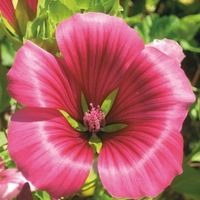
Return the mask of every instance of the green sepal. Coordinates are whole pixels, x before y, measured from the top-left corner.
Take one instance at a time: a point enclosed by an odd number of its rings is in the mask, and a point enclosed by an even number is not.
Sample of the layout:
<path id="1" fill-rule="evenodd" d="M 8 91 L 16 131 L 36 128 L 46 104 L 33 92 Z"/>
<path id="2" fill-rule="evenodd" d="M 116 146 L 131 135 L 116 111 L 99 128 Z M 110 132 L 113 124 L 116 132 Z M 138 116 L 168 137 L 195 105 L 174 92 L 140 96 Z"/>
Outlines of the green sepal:
<path id="1" fill-rule="evenodd" d="M 100 154 L 99 153 L 102 146 L 102 142 L 100 138 L 95 135 L 97 134 L 93 133 L 89 140 L 89 143 L 95 152 L 96 153 Z"/>
<path id="2" fill-rule="evenodd" d="M 87 102 L 83 93 L 82 91 L 81 96 L 81 104 L 83 113 L 87 112 L 89 109 L 87 103 Z"/>
<path id="3" fill-rule="evenodd" d="M 118 91 L 118 87 L 117 89 L 113 90 L 106 98 L 103 102 L 101 106 L 101 110 L 103 111 L 105 116 L 109 113 L 110 109 L 111 109 L 116 97 Z"/>
<path id="4" fill-rule="evenodd" d="M 81 132 L 85 132 L 87 129 L 80 123 L 71 117 L 67 112 L 63 110 L 59 110 L 69 123 L 72 127 L 73 128 L 76 130 Z"/>
<path id="5" fill-rule="evenodd" d="M 105 126 L 101 128 L 101 131 L 111 133 L 111 132 L 115 132 L 120 130 L 128 126 L 126 124 L 122 124 L 118 123 L 120 124 L 113 124 Z"/>

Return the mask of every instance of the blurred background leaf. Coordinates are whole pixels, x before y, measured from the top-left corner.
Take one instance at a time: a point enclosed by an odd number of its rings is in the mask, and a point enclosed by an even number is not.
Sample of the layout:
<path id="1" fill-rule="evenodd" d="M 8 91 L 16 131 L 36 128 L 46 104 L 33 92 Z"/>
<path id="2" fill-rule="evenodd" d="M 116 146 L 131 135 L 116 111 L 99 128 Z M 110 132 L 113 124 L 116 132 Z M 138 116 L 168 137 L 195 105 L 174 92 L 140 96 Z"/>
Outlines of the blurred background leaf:
<path id="1" fill-rule="evenodd" d="M 190 198 L 194 200 L 199 200 L 200 198 L 200 172 L 191 167 L 187 164 L 184 164 L 183 169 L 183 173 L 179 176 L 176 177 L 171 185 L 171 188 L 176 191 L 183 194 L 184 195 L 188 198 Z"/>

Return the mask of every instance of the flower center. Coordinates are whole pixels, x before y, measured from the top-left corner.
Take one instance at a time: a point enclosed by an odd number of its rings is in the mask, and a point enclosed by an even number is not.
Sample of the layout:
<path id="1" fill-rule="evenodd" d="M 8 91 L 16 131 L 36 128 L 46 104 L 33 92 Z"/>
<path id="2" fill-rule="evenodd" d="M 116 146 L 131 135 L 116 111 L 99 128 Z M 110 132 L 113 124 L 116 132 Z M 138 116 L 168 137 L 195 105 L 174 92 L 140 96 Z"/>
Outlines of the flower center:
<path id="1" fill-rule="evenodd" d="M 100 128 L 106 125 L 105 116 L 103 112 L 101 110 L 99 105 L 98 104 L 97 108 L 93 107 L 93 106 L 92 102 L 90 105 L 91 109 L 86 112 L 85 113 L 83 118 L 84 126 L 92 133 L 96 133 L 100 131 Z"/>

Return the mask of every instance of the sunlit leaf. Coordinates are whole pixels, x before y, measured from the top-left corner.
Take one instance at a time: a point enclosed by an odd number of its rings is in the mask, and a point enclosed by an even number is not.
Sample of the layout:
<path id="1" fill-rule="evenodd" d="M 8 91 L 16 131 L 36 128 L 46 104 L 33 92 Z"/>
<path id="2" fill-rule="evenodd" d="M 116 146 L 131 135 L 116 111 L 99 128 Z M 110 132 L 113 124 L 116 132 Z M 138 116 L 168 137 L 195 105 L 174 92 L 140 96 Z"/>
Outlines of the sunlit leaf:
<path id="1" fill-rule="evenodd" d="M 58 24 L 63 20 L 68 18 L 75 13 L 71 11 L 73 10 L 71 10 L 64 4 L 59 0 L 55 0 L 57 1 L 51 1 L 51 2 L 49 6 L 49 16 L 55 24 Z"/>
<path id="2" fill-rule="evenodd" d="M 77 5 L 78 5 L 79 9 L 83 10 L 87 10 L 94 5 L 94 0 L 83 0 L 85 1 L 81 0 L 75 0 Z"/>
<path id="3" fill-rule="evenodd" d="M 40 38 L 46 38 L 51 36 L 50 32 L 49 31 L 49 24 L 47 20 L 48 18 L 48 14 L 46 13 L 44 13 L 38 17 L 34 20 L 30 22 L 28 22 L 25 36 L 25 39 Z"/>
<path id="4" fill-rule="evenodd" d="M 86 0 L 84 1 L 80 0 L 76 0 L 76 2 L 79 8 L 82 12 L 100 12 L 105 13 L 116 16 L 120 16 L 123 9 L 120 4 L 119 0 L 97 0 L 99 1 L 91 0 Z"/>
<path id="5" fill-rule="evenodd" d="M 86 179 L 85 183 L 81 189 L 80 194 L 81 197 L 85 197 L 92 196 L 94 193 L 96 185 L 95 182 L 96 184 L 97 174 L 95 172 L 94 168 L 92 167 L 89 174 L 88 178 Z"/>
<path id="6" fill-rule="evenodd" d="M 67 0 L 60 0 L 61 4 L 62 3 L 68 8 L 75 13 L 75 12 L 79 12 L 81 10 L 79 8 L 76 0 L 69 0 L 71 1 Z M 84 2 L 86 1 L 81 1 Z"/>
<path id="7" fill-rule="evenodd" d="M 7 143 L 7 139 L 4 132 L 2 131 L 0 131 L 0 146 L 5 145 Z"/>
<path id="8" fill-rule="evenodd" d="M 39 200 L 52 200 L 52 199 L 48 193 L 44 191 L 35 191 L 34 194 Z"/>
<path id="9" fill-rule="evenodd" d="M 194 162 L 199 162 L 200 164 L 200 151 L 198 152 L 191 157 L 191 161 Z"/>

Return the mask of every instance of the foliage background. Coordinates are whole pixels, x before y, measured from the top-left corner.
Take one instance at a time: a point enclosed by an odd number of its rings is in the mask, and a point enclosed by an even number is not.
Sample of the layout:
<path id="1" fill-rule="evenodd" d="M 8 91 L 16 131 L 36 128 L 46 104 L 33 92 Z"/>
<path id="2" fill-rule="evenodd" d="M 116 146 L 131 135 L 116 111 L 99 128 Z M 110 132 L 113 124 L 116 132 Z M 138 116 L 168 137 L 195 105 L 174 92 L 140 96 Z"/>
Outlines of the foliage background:
<path id="1" fill-rule="evenodd" d="M 126 21 L 128 25 L 135 28 L 146 43 L 153 41 L 153 39 L 158 39 L 167 38 L 172 39 L 180 43 L 184 50 L 186 56 L 182 63 L 182 67 L 191 82 L 196 98 L 196 102 L 192 105 L 188 116 L 183 125 L 182 134 L 185 142 L 184 151 L 184 170 L 183 174 L 175 178 L 172 184 L 164 192 L 154 199 L 157 200 L 200 200 L 200 0 L 107 0 L 39 0 L 38 10 L 36 18 L 32 21 L 27 22 L 24 28 L 22 36 L 13 31 L 6 23 L 2 21 L 2 15 L 0 18 L 0 108 L 0 155 L 4 160 L 7 167 L 16 167 L 10 158 L 7 151 L 7 133 L 8 125 L 11 115 L 22 107 L 9 96 L 6 89 L 7 85 L 6 75 L 13 62 L 15 54 L 19 47 L 28 39 L 36 43 L 53 54 L 57 54 L 58 50 L 55 41 L 55 30 L 58 23 L 62 20 L 69 17 L 77 12 L 101 12 L 121 17 Z M 68 197 L 68 199 L 100 199 L 105 200 L 112 199 L 102 187 L 99 181 L 86 185 L 84 189 L 74 196 Z M 42 191 L 37 191 L 32 194 L 34 199 L 46 200 L 51 199 L 47 193 Z M 18 6 L 15 11 L 24 14 L 22 8 Z M 22 22 L 23 16 L 17 19 Z"/>

